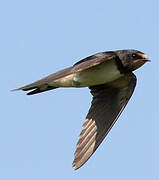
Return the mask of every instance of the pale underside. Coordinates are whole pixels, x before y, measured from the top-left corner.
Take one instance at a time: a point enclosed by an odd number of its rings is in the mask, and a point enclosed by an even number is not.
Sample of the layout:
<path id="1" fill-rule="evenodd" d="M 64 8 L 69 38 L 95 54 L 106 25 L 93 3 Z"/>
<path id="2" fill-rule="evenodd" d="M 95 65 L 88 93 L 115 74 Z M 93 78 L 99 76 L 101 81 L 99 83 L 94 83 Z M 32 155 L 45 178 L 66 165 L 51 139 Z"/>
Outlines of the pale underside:
<path id="1" fill-rule="evenodd" d="M 87 87 L 102 84 L 104 84 L 115 80 L 122 76 L 115 63 L 115 60 L 110 60 L 112 61 L 107 61 L 102 63 L 98 65 L 85 70 L 73 73 L 61 78 L 48 83 L 50 86 L 61 87 Z"/>

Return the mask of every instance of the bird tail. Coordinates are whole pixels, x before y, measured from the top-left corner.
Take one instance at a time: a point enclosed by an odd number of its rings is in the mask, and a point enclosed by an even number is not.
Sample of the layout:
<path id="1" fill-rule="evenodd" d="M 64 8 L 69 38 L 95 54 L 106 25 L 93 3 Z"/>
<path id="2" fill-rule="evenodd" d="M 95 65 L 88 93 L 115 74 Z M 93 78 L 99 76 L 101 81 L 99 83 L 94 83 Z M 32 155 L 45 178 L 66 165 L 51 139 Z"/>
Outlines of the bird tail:
<path id="1" fill-rule="evenodd" d="M 28 91 L 27 95 L 31 95 L 39 93 L 50 90 L 55 89 L 62 86 L 58 85 L 57 80 L 65 77 L 73 73 L 72 72 L 71 69 L 73 68 L 71 67 L 68 68 L 64 69 L 55 73 L 51 74 L 50 75 L 43 78 L 39 80 L 25 86 L 15 89 L 11 90 L 12 91 L 22 90 L 25 91 L 33 90 L 29 92 Z M 54 85 L 55 80 L 56 82 Z"/>
<path id="2" fill-rule="evenodd" d="M 51 90 L 58 88 L 59 87 L 50 86 L 46 84 L 45 84 L 41 86 L 35 86 L 31 84 L 30 85 L 24 86 L 23 87 L 11 90 L 12 91 L 16 91 L 21 90 L 26 91 L 33 90 L 29 92 L 28 91 L 27 95 L 32 95 L 40 93 Z"/>

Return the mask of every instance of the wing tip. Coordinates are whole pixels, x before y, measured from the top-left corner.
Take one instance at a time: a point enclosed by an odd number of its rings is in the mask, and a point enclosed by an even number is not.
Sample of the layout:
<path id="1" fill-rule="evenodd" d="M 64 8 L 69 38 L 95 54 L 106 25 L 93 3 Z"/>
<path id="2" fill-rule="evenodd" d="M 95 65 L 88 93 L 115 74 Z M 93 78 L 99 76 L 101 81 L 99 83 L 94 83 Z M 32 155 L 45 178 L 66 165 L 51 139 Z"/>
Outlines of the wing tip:
<path id="1" fill-rule="evenodd" d="M 18 88 L 10 90 L 10 92 L 16 92 L 14 91 L 24 90 L 21 88 Z"/>
<path id="2" fill-rule="evenodd" d="M 10 92 L 21 91 L 19 90 L 26 91 L 28 90 L 21 88 L 18 88 L 10 90 Z M 26 95 L 32 95 L 36 92 L 34 91 L 36 90 L 37 93 L 37 89 L 34 90 L 32 91 L 27 93 Z"/>
<path id="3" fill-rule="evenodd" d="M 22 87 L 10 90 L 10 92 L 13 92 L 21 90 L 24 91 L 26 91 L 37 88 L 35 87 L 28 88 L 27 86 L 24 86 Z"/>
<path id="4" fill-rule="evenodd" d="M 26 91 L 33 90 L 29 92 L 25 95 L 32 95 L 36 94 L 50 90 L 58 88 L 58 87 L 51 86 L 47 85 L 48 86 L 44 85 L 46 86 L 41 88 L 37 86 L 31 86 L 33 87 L 27 86 L 25 86 L 23 87 L 10 90 L 12 92 L 18 91 L 21 90 Z"/>
<path id="5" fill-rule="evenodd" d="M 81 166 L 79 166 L 74 162 L 73 161 L 72 166 L 74 170 L 78 170 Z"/>

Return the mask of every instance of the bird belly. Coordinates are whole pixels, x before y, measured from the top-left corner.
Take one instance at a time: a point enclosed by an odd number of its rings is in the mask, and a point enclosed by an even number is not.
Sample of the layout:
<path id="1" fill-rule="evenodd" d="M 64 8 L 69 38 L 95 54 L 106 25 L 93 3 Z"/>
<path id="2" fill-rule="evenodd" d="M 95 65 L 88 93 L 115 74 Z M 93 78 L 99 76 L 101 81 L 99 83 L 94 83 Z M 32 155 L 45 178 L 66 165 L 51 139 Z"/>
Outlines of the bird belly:
<path id="1" fill-rule="evenodd" d="M 86 70 L 79 72 L 77 72 L 74 76 L 73 81 L 74 87 L 84 87 L 97 85 L 102 84 L 104 84 L 115 80 L 122 76 L 122 75 L 118 69 L 116 64 L 115 61 L 108 61 L 110 62 L 105 62 L 97 66 L 95 66 Z"/>

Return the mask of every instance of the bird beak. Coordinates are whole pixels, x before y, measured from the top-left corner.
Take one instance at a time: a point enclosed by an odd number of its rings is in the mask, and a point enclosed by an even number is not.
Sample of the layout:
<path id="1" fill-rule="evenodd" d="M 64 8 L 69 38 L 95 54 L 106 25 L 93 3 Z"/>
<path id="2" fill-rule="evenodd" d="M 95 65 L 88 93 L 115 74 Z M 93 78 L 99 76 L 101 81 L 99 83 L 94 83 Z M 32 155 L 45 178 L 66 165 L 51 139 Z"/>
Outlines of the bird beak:
<path id="1" fill-rule="evenodd" d="M 139 59 L 146 62 L 151 62 L 151 60 L 147 59 Z"/>
<path id="2" fill-rule="evenodd" d="M 142 56 L 142 59 L 140 59 L 134 60 L 133 65 L 133 69 L 135 70 L 142 66 L 143 65 L 147 62 L 151 62 L 150 61 L 145 54 L 142 54 L 141 58 Z"/>
<path id="3" fill-rule="evenodd" d="M 138 52 L 137 54 L 141 57 L 143 58 L 141 59 L 147 59 L 147 55 L 143 53 Z"/>
<path id="4" fill-rule="evenodd" d="M 145 62 L 149 62 L 147 61 L 151 62 L 150 61 L 147 56 L 147 55 L 142 53 L 138 53 L 138 55 L 142 58 L 140 60 Z"/>

